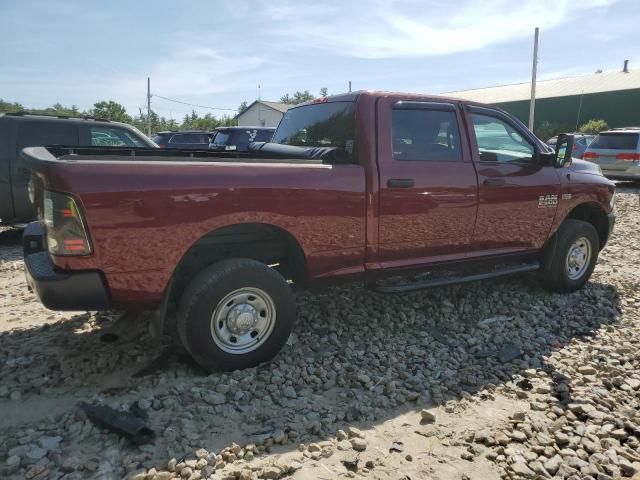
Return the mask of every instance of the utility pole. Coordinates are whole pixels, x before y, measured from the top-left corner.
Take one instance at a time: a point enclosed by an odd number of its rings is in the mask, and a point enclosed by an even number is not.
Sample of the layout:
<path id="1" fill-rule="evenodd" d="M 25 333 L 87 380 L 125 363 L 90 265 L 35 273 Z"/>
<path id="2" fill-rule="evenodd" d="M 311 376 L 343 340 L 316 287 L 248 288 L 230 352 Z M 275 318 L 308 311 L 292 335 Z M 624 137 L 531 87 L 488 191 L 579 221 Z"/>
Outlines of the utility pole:
<path id="1" fill-rule="evenodd" d="M 257 104 L 258 108 L 258 125 L 261 126 L 262 126 L 261 119 L 261 105 L 260 84 L 258 84 L 258 100 Z"/>
<path id="2" fill-rule="evenodd" d="M 151 137 L 151 122 L 150 111 L 151 113 L 150 106 L 151 99 L 150 88 L 150 77 L 148 77 L 147 82 L 147 133 L 148 137 Z"/>
<path id="3" fill-rule="evenodd" d="M 351 93 L 352 89 L 351 81 L 349 81 L 348 88 L 349 93 Z"/>
<path id="4" fill-rule="evenodd" d="M 538 45 L 539 29 L 540 28 L 536 27 L 534 37 L 534 47 L 533 58 L 532 73 L 531 96 L 530 104 L 529 123 L 529 128 L 533 133 L 534 127 L 535 108 L 536 88 L 536 80 L 538 57 Z"/>

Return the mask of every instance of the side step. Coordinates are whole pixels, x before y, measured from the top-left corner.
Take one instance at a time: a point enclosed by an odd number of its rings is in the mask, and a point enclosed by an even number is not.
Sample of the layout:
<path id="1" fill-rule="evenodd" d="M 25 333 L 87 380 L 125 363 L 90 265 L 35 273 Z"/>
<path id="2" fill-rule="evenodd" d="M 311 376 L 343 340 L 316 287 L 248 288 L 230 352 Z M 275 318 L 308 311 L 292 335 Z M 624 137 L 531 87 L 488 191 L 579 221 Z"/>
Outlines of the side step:
<path id="1" fill-rule="evenodd" d="M 387 294 L 393 294 L 406 293 L 424 289 L 468 282 L 493 278 L 508 275 L 535 271 L 540 268 L 540 262 L 536 262 L 513 266 L 509 266 L 494 270 L 490 272 L 469 274 L 460 276 L 452 276 L 421 280 L 409 283 L 393 285 L 381 285 L 374 283 L 368 285 L 368 289 L 378 293 Z"/>

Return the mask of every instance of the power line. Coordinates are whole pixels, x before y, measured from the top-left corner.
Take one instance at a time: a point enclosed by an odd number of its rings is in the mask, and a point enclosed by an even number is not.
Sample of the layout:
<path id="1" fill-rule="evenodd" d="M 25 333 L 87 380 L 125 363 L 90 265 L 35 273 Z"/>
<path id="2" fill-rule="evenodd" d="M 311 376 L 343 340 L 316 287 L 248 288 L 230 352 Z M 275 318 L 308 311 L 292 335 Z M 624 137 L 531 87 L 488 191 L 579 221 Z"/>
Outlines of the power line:
<path id="1" fill-rule="evenodd" d="M 214 110 L 233 111 L 237 111 L 237 109 L 229 108 L 212 107 L 208 106 L 199 105 L 181 101 L 169 98 L 155 94 L 150 95 L 153 97 L 157 97 L 165 100 L 177 103 L 187 105 L 193 107 L 209 109 Z"/>

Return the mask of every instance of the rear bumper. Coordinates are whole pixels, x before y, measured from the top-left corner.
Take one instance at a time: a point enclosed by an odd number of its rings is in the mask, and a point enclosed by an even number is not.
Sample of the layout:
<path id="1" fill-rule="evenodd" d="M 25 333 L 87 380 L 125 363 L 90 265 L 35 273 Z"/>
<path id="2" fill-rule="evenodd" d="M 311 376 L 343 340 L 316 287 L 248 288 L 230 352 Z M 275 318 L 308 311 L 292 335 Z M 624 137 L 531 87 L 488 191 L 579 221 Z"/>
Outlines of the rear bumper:
<path id="1" fill-rule="evenodd" d="M 44 247 L 45 241 L 43 228 L 39 223 L 33 222 L 26 227 L 23 237 L 24 260 L 26 280 L 29 286 L 36 294 L 45 307 L 54 310 L 101 310 L 109 308 L 111 303 L 107 287 L 101 272 L 97 271 L 62 271 L 56 268 Z"/>
<path id="2" fill-rule="evenodd" d="M 603 168 L 601 165 L 602 172 L 604 176 L 611 179 L 622 180 L 640 180 L 640 166 L 635 166 L 628 168 L 625 170 L 618 169 L 616 170 Z"/>

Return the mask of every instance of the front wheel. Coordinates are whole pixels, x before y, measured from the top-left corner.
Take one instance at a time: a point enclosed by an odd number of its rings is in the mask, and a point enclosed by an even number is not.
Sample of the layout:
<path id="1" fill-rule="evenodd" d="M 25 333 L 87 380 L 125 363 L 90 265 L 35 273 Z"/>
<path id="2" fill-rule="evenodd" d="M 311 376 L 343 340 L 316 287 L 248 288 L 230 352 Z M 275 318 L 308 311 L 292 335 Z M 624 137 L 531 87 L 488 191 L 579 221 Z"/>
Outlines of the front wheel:
<path id="1" fill-rule="evenodd" d="M 251 367 L 274 357 L 285 343 L 292 329 L 295 318 L 295 301 L 290 287 L 278 272 L 259 262 L 248 259 L 231 259 L 219 262 L 203 270 L 188 286 L 181 299 L 177 319 L 178 331 L 184 347 L 200 365 L 210 371 L 222 370 L 227 371 Z"/>
<path id="2" fill-rule="evenodd" d="M 599 238 L 596 230 L 591 224 L 580 220 L 566 219 L 558 230 L 555 237 L 547 247 L 542 269 L 542 282 L 544 287 L 557 292 L 572 292 L 582 287 L 589 279 L 595 267 L 599 250 Z"/>

